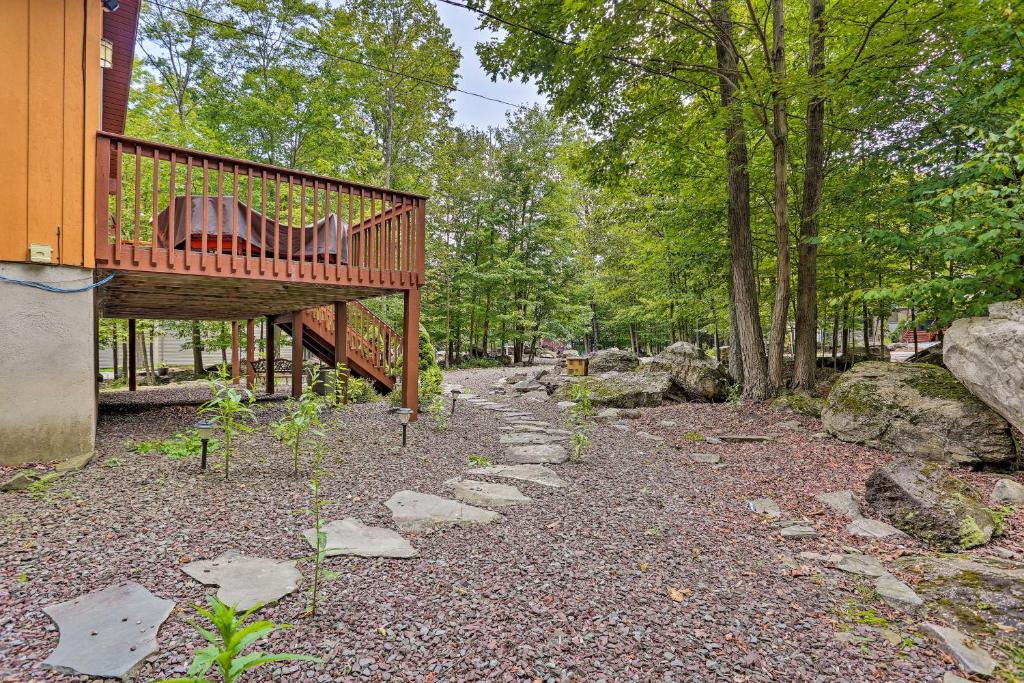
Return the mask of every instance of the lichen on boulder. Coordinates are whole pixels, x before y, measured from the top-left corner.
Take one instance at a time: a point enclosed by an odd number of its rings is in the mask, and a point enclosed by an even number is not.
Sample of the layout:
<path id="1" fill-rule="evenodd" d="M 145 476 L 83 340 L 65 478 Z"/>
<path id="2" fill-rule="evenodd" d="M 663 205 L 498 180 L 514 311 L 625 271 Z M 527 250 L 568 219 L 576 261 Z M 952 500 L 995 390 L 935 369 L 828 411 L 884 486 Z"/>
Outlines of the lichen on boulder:
<path id="1" fill-rule="evenodd" d="M 1006 421 L 973 395 L 946 370 L 935 365 L 879 362 L 860 363 L 842 376 L 833 386 L 821 414 L 824 430 L 841 440 L 931 459 L 968 464 L 1006 464 L 1017 460 L 1016 448 Z"/>
<path id="2" fill-rule="evenodd" d="M 668 372 L 672 380 L 673 392 L 687 400 L 710 401 L 724 401 L 728 395 L 729 381 L 727 373 L 719 364 L 690 343 L 680 341 L 671 345 L 652 359 L 644 368 L 649 371 Z"/>
<path id="3" fill-rule="evenodd" d="M 632 352 L 613 347 L 594 352 L 590 357 L 588 365 L 590 374 L 599 374 L 607 372 L 627 372 L 636 369 L 640 363 L 639 358 Z"/>
<path id="4" fill-rule="evenodd" d="M 596 407 L 633 408 L 659 406 L 670 389 L 672 384 L 669 374 L 664 372 L 609 372 L 598 375 L 589 375 L 584 377 L 574 378 L 558 387 L 556 394 L 560 400 L 572 398 L 570 387 L 575 384 L 583 386 L 587 389 L 591 403 Z"/>
<path id="5" fill-rule="evenodd" d="M 967 483 L 952 475 L 937 463 L 908 458 L 904 458 L 876 469 L 866 482 L 866 499 L 877 511 L 897 528 L 931 545 L 953 552 L 985 544 L 1001 531 L 998 517 L 986 506 L 980 493 Z"/>
<path id="6" fill-rule="evenodd" d="M 811 417 L 820 418 L 822 409 L 825 402 L 823 399 L 803 393 L 795 393 L 791 394 L 784 394 L 772 401 L 771 406 L 777 410 L 787 411 Z"/>

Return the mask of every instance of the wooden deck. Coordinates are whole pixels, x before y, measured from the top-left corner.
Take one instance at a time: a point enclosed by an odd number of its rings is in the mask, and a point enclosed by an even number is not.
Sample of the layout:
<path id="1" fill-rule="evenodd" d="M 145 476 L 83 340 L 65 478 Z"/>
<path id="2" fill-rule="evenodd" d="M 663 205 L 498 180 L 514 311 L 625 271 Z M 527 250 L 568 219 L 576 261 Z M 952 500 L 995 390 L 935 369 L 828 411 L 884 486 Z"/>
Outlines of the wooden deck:
<path id="1" fill-rule="evenodd" d="M 295 348 L 308 350 L 329 365 L 341 362 L 386 390 L 395 387 L 395 370 L 402 355 L 418 353 L 419 288 L 425 280 L 425 197 L 303 172 L 101 132 L 97 136 L 96 181 L 96 266 L 100 275 L 113 274 L 113 279 L 99 290 L 98 307 L 104 317 L 199 320 L 250 320 L 265 316 L 295 338 Z M 356 302 L 365 298 L 403 292 L 405 302 L 403 336 Z M 402 366 L 403 405 L 416 409 L 417 362 Z M 293 393 L 301 392 L 301 374 L 293 373 Z"/>

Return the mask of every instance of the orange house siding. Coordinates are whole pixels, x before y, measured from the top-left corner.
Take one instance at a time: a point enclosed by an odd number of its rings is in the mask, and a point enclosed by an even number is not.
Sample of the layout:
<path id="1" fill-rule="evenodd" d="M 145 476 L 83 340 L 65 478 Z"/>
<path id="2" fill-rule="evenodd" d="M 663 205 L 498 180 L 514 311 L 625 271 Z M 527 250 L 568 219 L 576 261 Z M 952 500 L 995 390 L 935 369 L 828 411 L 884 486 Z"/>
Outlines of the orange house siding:
<path id="1" fill-rule="evenodd" d="M 95 134 L 99 124 L 101 77 L 99 49 L 102 27 L 102 10 L 99 0 L 5 0 L 0 23 L 0 63 L 3 67 L 3 83 L 0 87 L 0 127 L 3 139 L 0 166 L 0 261 L 27 262 L 30 243 L 48 244 L 52 250 L 51 264 L 94 267 L 95 230 L 94 221 Z"/>

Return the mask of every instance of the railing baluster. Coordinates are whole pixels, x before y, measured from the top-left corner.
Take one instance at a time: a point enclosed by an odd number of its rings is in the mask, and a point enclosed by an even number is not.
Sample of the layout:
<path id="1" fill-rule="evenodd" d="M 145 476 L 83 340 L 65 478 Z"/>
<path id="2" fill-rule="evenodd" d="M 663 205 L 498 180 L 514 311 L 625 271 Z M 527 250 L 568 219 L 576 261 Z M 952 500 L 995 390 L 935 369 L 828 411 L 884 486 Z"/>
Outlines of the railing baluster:
<path id="1" fill-rule="evenodd" d="M 141 150 L 137 144 L 134 149 L 135 161 L 135 172 L 134 181 L 135 191 L 134 222 L 132 234 L 132 261 L 135 266 L 139 265 L 138 253 L 140 248 L 141 204 Z"/>
<path id="2" fill-rule="evenodd" d="M 208 161 L 205 157 L 202 162 L 202 183 L 201 210 L 200 271 L 206 271 L 207 255 L 208 197 L 208 188 L 209 166 Z"/>
<path id="3" fill-rule="evenodd" d="M 177 181 L 176 176 L 176 171 L 177 157 L 176 152 L 171 151 L 169 155 L 168 229 L 167 234 L 164 238 L 166 251 L 166 263 L 168 271 L 173 270 L 174 264 L 174 251 L 172 243 L 176 212 L 176 185 Z M 159 231 L 159 225 L 154 229 Z"/>
<path id="4" fill-rule="evenodd" d="M 121 263 L 122 232 L 123 228 L 122 216 L 123 192 L 122 167 L 123 169 L 123 145 L 119 141 L 116 148 L 117 152 L 115 174 L 115 239 L 114 262 Z"/>
<path id="5" fill-rule="evenodd" d="M 265 276 L 266 270 L 267 236 L 267 216 L 268 212 L 267 203 L 267 174 L 265 170 L 261 172 L 261 235 L 260 258 L 260 274 Z"/>
<path id="6" fill-rule="evenodd" d="M 224 165 L 222 161 L 218 161 L 217 176 L 217 198 L 215 210 L 216 230 L 217 239 L 216 244 L 215 267 L 218 272 L 222 270 L 223 251 L 224 247 L 223 242 L 223 229 L 224 225 L 223 214 L 223 187 Z"/>
<path id="7" fill-rule="evenodd" d="M 159 150 L 155 147 L 151 149 L 153 164 L 151 220 L 149 247 L 150 265 L 155 270 L 156 264 L 156 240 L 157 220 L 159 209 Z"/>
<path id="8" fill-rule="evenodd" d="M 293 192 L 293 184 L 294 180 L 293 176 L 289 173 L 287 185 L 288 191 L 287 233 L 288 237 L 287 244 L 287 253 L 286 272 L 290 277 L 293 272 L 292 264 L 293 256 L 294 229 L 293 216 L 294 197 Z"/>
<path id="9" fill-rule="evenodd" d="M 278 266 L 282 259 L 282 256 L 285 251 L 285 247 L 280 244 L 281 238 L 283 231 L 280 224 L 281 208 L 281 175 L 275 172 L 274 215 L 273 219 L 274 221 L 275 230 L 273 238 L 274 244 L 273 271 L 275 276 L 279 276 L 279 270 Z"/>
<path id="10" fill-rule="evenodd" d="M 190 271 L 192 259 L 192 216 L 193 212 L 192 201 L 192 180 L 193 159 L 190 154 L 186 159 L 185 200 L 183 208 L 185 212 L 184 249 L 185 252 L 184 257 L 185 269 Z M 175 246 L 175 226 L 171 225 L 169 239 L 172 246 Z"/>
<path id="11" fill-rule="evenodd" d="M 246 171 L 247 199 L 246 206 L 247 210 L 246 223 L 246 248 L 245 271 L 247 275 L 251 273 L 251 265 L 253 241 L 253 223 L 252 219 L 253 191 L 253 180 L 252 169 L 250 166 Z"/>
<path id="12" fill-rule="evenodd" d="M 231 223 L 231 254 L 229 258 L 229 262 L 230 272 L 235 272 L 235 258 L 238 252 L 237 236 L 238 228 L 238 223 L 237 219 L 238 211 L 238 192 L 239 188 L 238 175 L 238 165 L 234 164 L 232 172 L 232 200 Z"/>

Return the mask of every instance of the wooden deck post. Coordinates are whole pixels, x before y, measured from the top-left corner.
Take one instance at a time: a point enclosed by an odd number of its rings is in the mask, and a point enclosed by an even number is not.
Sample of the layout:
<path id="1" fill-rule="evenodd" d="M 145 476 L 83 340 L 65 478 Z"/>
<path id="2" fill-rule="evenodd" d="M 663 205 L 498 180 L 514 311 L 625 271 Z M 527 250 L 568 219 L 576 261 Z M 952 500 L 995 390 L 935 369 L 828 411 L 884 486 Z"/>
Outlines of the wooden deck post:
<path id="1" fill-rule="evenodd" d="M 404 344 L 402 370 L 402 406 L 413 410 L 411 421 L 415 421 L 418 416 L 418 367 L 419 335 L 420 303 L 420 293 L 418 287 L 414 286 L 404 292 L 404 308 L 403 329 Z"/>
<path id="2" fill-rule="evenodd" d="M 231 334 L 232 338 L 231 345 L 231 384 L 237 384 L 240 382 L 240 362 L 239 339 L 239 327 L 237 319 L 231 322 Z"/>
<path id="3" fill-rule="evenodd" d="M 248 390 L 255 391 L 256 385 L 256 381 L 254 364 L 255 360 L 255 319 L 249 318 L 246 324 L 246 385 Z"/>
<path id="4" fill-rule="evenodd" d="M 275 335 L 276 327 L 272 316 L 267 316 L 267 330 L 265 355 L 266 361 L 266 392 L 270 395 L 275 394 L 275 370 L 274 366 L 275 360 Z"/>
<path id="5" fill-rule="evenodd" d="M 137 391 L 137 371 L 136 358 L 137 344 L 136 319 L 128 319 L 128 379 L 129 391 Z"/>
<path id="6" fill-rule="evenodd" d="M 334 304 L 334 365 L 339 383 L 343 372 L 348 366 L 348 337 L 347 302 L 341 301 Z M 347 400 L 347 385 L 335 385 L 335 400 Z"/>
<path id="7" fill-rule="evenodd" d="M 303 348 L 304 314 L 303 310 L 294 311 L 293 317 L 292 330 L 292 396 L 296 398 L 300 397 L 302 392 L 303 368 Z"/>

